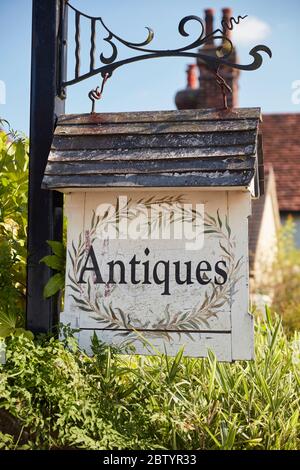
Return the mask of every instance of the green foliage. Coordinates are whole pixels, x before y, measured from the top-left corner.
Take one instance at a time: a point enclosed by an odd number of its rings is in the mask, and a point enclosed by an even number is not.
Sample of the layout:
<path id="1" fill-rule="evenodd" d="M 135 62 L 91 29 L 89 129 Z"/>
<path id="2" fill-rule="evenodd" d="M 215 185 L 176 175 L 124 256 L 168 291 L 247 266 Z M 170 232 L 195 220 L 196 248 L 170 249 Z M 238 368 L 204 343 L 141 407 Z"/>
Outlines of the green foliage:
<path id="1" fill-rule="evenodd" d="M 14 448 L 14 443 L 13 436 L 0 432 L 0 450 L 10 450 Z"/>
<path id="2" fill-rule="evenodd" d="M 7 313 L 2 313 L 1 317 L 0 318 L 0 338 L 6 338 L 11 335 L 20 336 L 20 335 L 24 335 L 29 339 L 33 339 L 34 336 L 32 332 L 24 329 L 23 327 L 19 327 L 18 324 L 18 318 L 12 313 L 13 314 Z"/>
<path id="3" fill-rule="evenodd" d="M 293 334 L 294 331 L 300 329 L 300 251 L 295 244 L 295 234 L 296 226 L 291 216 L 282 227 L 278 235 L 278 241 L 276 257 L 270 272 L 266 273 L 265 282 L 261 289 L 273 293 L 272 310 L 281 314 L 282 316 L 284 328 L 288 334 Z"/>
<path id="4" fill-rule="evenodd" d="M 273 320 L 267 310 L 266 321 L 256 324 L 256 359 L 252 362 L 239 362 L 232 364 L 218 363 L 212 353 L 206 360 L 184 358 L 181 349 L 174 359 L 163 354 L 149 357 L 120 355 L 117 350 L 105 346 L 93 337 L 94 358 L 88 357 L 78 349 L 76 341 L 65 329 L 66 337 L 62 342 L 53 339 L 30 341 L 23 336 L 10 338 L 7 342 L 7 363 L 2 369 L 0 384 L 0 409 L 19 420 L 19 431 L 11 440 L 7 430 L 0 429 L 0 448 L 20 448 L 25 445 L 33 449 L 73 448 L 90 449 L 253 449 L 300 449 L 300 426 L 299 419 L 300 391 L 300 334 L 287 340 L 279 319 Z"/>
<path id="5" fill-rule="evenodd" d="M 280 233 L 278 247 L 277 265 L 274 267 L 279 273 L 275 287 L 273 306 L 274 311 L 282 312 L 283 324 L 287 331 L 291 333 L 296 329 L 300 330 L 300 251 L 295 244 L 295 235 L 296 227 L 292 218 L 289 218 Z"/>
<path id="6" fill-rule="evenodd" d="M 28 162 L 28 140 L 23 136 L 9 129 L 8 134 L 0 130 L 0 327 L 9 323 L 14 328 L 22 327 L 24 322 L 25 300 L 26 266 L 26 238 L 27 216 Z"/>
<path id="7" fill-rule="evenodd" d="M 65 279 L 66 253 L 65 246 L 63 242 L 53 241 L 47 241 L 48 245 L 51 247 L 53 254 L 44 257 L 39 261 L 44 263 L 53 270 L 58 272 L 51 277 L 47 283 L 44 288 L 44 297 L 48 298 L 63 290 L 64 289 Z"/>

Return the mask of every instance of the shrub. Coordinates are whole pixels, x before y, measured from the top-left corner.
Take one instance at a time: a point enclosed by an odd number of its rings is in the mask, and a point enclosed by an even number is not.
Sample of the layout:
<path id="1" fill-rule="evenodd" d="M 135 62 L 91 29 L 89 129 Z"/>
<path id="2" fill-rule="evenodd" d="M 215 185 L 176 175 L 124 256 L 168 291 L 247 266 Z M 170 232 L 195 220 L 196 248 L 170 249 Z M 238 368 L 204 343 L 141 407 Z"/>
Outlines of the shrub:
<path id="1" fill-rule="evenodd" d="M 283 325 L 287 334 L 292 334 L 296 330 L 300 330 L 300 249 L 297 248 L 295 242 L 295 234 L 296 226 L 291 216 L 281 228 L 278 234 L 277 241 L 277 253 L 271 269 L 265 273 L 263 285 L 259 286 L 258 289 L 265 293 L 272 293 L 272 310 L 282 315 Z"/>
<path id="2" fill-rule="evenodd" d="M 296 229 L 295 224 L 292 218 L 288 218 L 280 233 L 279 237 L 277 263 L 275 268 L 281 273 L 275 285 L 273 304 L 274 311 L 282 312 L 283 323 L 285 328 L 288 333 L 292 333 L 296 329 L 300 330 L 300 250 L 296 248 L 295 241 L 295 233 Z"/>
<path id="3" fill-rule="evenodd" d="M 0 328 L 4 324 L 6 328 L 15 328 L 23 326 L 25 306 L 26 264 L 26 238 L 27 214 L 28 158 L 28 140 L 23 136 L 14 132 L 10 129 L 7 133 L 0 131 Z"/>
<path id="4" fill-rule="evenodd" d="M 3 429 L 2 447 L 51 449 L 56 448 L 115 449 L 300 449 L 299 407 L 300 403 L 300 337 L 298 333 L 290 340 L 284 335 L 280 318 L 272 323 L 271 316 L 267 311 L 267 320 L 256 325 L 256 359 L 252 362 L 239 362 L 232 364 L 219 363 L 211 353 L 208 359 L 183 358 L 181 350 L 174 359 L 164 355 L 147 357 L 119 355 L 117 351 L 103 345 L 94 339 L 93 346 L 95 355 L 92 359 L 77 349 L 76 341 L 69 335 L 63 343 L 53 339 L 30 341 L 23 336 L 10 338 L 7 342 L 7 363 L 2 369 L 0 388 L 0 411 L 7 413 L 17 421 L 18 427 L 13 440 L 7 429 Z"/>

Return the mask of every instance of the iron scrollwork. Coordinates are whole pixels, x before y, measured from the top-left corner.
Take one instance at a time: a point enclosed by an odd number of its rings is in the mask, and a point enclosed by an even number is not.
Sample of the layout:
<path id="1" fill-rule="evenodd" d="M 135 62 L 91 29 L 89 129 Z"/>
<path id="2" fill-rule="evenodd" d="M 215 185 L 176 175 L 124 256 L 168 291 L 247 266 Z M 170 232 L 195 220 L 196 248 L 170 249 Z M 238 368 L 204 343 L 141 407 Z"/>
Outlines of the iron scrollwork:
<path id="1" fill-rule="evenodd" d="M 146 27 L 147 31 L 147 36 L 144 41 L 137 43 L 131 42 L 124 39 L 110 30 L 101 17 L 94 17 L 81 12 L 68 2 L 66 2 L 66 7 L 72 10 L 75 14 L 75 73 L 73 78 L 65 81 L 61 85 L 61 91 L 71 85 L 75 84 L 98 74 L 105 80 L 112 75 L 114 71 L 124 65 L 140 61 L 157 58 L 168 57 L 182 57 L 195 58 L 202 61 L 217 74 L 220 66 L 225 65 L 231 68 L 247 71 L 257 70 L 262 65 L 263 59 L 262 52 L 266 53 L 271 59 L 272 53 L 268 46 L 258 45 L 250 50 L 249 54 L 253 59 L 251 63 L 245 65 L 233 63 L 229 60 L 234 48 L 233 44 L 226 32 L 233 29 L 235 25 L 240 23 L 247 16 L 238 16 L 238 19 L 230 18 L 229 22 L 222 21 L 221 29 L 217 29 L 210 34 L 205 35 L 205 27 L 201 18 L 197 16 L 187 16 L 180 21 L 178 28 L 179 34 L 183 37 L 188 37 L 187 25 L 192 21 L 197 22 L 200 28 L 200 32 L 196 40 L 185 46 L 175 49 L 159 50 L 146 47 L 151 44 L 154 38 L 154 32 L 150 27 Z M 80 36 L 80 23 L 82 18 L 87 19 L 90 23 L 90 64 L 89 71 L 82 74 L 80 72 L 80 57 L 81 53 Z M 96 25 L 100 23 L 107 35 L 103 40 L 110 45 L 112 51 L 110 56 L 106 56 L 103 52 L 99 55 L 100 66 L 96 66 Z M 124 59 L 118 60 L 118 47 L 121 44 L 132 51 L 137 51 L 138 54 Z M 220 46 L 216 48 L 215 56 L 205 53 L 203 46 L 212 42 L 212 40 L 220 40 Z"/>

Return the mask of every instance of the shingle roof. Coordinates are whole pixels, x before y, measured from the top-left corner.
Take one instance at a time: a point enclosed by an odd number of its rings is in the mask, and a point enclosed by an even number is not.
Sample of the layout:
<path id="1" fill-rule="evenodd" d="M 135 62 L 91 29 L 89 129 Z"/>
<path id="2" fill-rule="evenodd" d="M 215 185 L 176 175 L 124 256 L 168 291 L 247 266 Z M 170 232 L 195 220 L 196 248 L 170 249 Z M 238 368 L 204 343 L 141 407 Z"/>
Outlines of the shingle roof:
<path id="1" fill-rule="evenodd" d="M 132 186 L 159 187 L 178 187 L 182 186 L 199 187 L 220 186 L 248 187 L 254 178 L 258 178 L 258 165 L 257 156 L 260 146 L 258 135 L 261 115 L 258 107 L 231 111 L 211 110 L 193 110 L 133 113 L 118 113 L 75 115 L 67 115 L 59 118 L 43 181 L 43 187 L 49 189 Z"/>
<path id="2" fill-rule="evenodd" d="M 272 164 L 275 174 L 277 191 L 280 211 L 300 211 L 300 114 L 265 114 L 263 117 L 262 131 L 263 135 L 264 159 L 266 164 Z"/>

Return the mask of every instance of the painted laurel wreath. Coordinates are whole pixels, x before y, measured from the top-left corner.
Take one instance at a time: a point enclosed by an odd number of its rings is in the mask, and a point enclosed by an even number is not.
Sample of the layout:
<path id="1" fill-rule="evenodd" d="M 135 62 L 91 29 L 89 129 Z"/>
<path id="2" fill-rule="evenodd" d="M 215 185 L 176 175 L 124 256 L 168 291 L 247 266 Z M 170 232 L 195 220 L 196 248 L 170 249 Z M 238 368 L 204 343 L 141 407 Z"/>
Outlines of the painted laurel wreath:
<path id="1" fill-rule="evenodd" d="M 204 219 L 204 234 L 218 239 L 219 246 L 224 260 L 226 260 L 228 268 L 228 282 L 222 285 L 208 284 L 209 288 L 206 292 L 204 298 L 188 311 L 171 314 L 169 303 L 166 307 L 161 319 L 155 324 L 150 326 L 150 322 L 135 324 L 131 323 L 130 315 L 119 308 L 113 306 L 113 301 L 108 302 L 107 297 L 92 287 L 92 281 L 89 276 L 86 285 L 79 284 L 80 271 L 90 247 L 97 238 L 97 231 L 111 222 L 107 213 L 100 217 L 93 213 L 90 229 L 79 235 L 77 246 L 72 241 L 72 249 L 68 253 L 71 263 L 71 268 L 68 273 L 69 286 L 72 291 L 71 295 L 77 307 L 82 311 L 86 312 L 105 329 L 114 330 L 119 330 L 118 334 L 127 338 L 135 334 L 137 330 L 143 330 L 149 336 L 164 336 L 167 340 L 172 340 L 171 332 L 182 333 L 193 339 L 188 331 L 195 330 L 200 330 L 204 327 L 209 328 L 209 320 L 217 318 L 221 307 L 228 303 L 230 307 L 231 298 L 236 292 L 236 285 L 242 277 L 239 272 L 243 263 L 242 257 L 236 260 L 234 255 L 236 244 L 231 232 L 227 217 L 222 221 L 218 210 L 215 217 L 205 212 Z M 135 205 L 142 204 L 148 208 L 153 204 L 175 205 L 183 203 L 183 196 L 158 199 L 151 198 L 137 201 Z M 132 200 L 129 199 L 126 208 L 116 207 L 116 213 L 114 217 L 119 217 L 126 212 L 128 219 L 133 220 L 138 214 L 132 207 Z M 197 214 L 195 210 L 188 210 L 182 214 L 184 218 L 194 221 Z M 114 286 L 105 285 L 105 290 L 111 293 Z M 176 213 L 172 220 L 176 221 Z"/>

